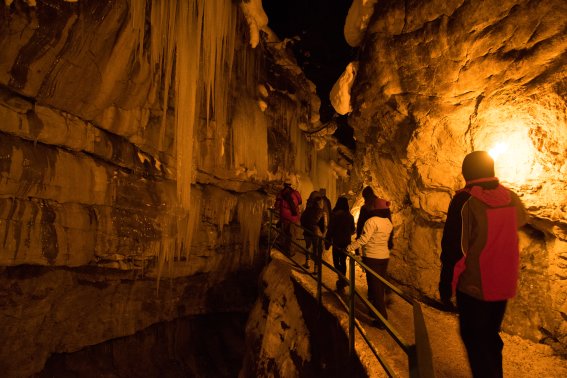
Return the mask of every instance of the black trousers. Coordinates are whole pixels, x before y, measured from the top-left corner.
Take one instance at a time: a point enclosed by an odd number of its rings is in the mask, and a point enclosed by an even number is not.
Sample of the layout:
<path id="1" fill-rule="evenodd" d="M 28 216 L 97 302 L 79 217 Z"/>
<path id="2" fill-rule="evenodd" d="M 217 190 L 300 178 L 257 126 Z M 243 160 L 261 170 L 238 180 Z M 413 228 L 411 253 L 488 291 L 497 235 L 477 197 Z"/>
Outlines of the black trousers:
<path id="1" fill-rule="evenodd" d="M 289 254 L 290 252 L 292 238 L 291 223 L 289 220 L 282 219 L 280 222 L 280 226 L 282 231 L 282 244 L 281 242 L 282 248 L 284 253 Z"/>
<path id="2" fill-rule="evenodd" d="M 503 377 L 502 363 L 502 356 L 503 342 L 499 334 L 501 325 L 506 309 L 507 301 L 497 301 L 491 302 L 479 300 L 457 290 L 457 303 L 459 315 L 460 334 L 467 351 L 469 362 L 474 378 L 499 378 Z"/>
<path id="3" fill-rule="evenodd" d="M 332 250 L 333 264 L 336 269 L 344 275 L 346 275 L 346 255 L 340 250 L 344 250 L 344 247 L 340 247 L 335 245 L 333 245 Z"/>
<path id="4" fill-rule="evenodd" d="M 373 275 L 367 272 L 366 275 L 368 287 L 368 299 L 386 320 L 388 318 L 384 296 L 385 292 L 385 285 L 377 278 Z M 385 277 L 387 270 L 389 259 L 379 259 L 369 258 L 364 256 L 363 261 L 366 265 L 380 276 Z"/>

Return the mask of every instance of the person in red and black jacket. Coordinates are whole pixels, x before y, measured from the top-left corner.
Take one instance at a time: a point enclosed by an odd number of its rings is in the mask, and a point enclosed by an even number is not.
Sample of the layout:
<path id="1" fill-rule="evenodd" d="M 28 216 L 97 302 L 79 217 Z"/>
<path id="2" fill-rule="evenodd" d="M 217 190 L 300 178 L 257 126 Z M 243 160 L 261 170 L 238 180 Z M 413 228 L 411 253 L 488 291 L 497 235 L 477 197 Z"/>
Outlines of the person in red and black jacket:
<path id="1" fill-rule="evenodd" d="M 515 193 L 501 185 L 494 174 L 494 161 L 486 151 L 474 151 L 464 158 L 462 168 L 462 173 L 467 185 L 455 194 L 449 206 L 441 244 L 441 261 L 442 265 L 439 286 L 440 299 L 445 305 L 452 306 L 451 297 L 456 293 L 461 338 L 466 348 L 472 372 L 474 377 L 502 377 L 502 353 L 503 343 L 499 335 L 500 328 L 506 308 L 507 300 L 515 296 L 519 271 L 519 248 L 517 229 L 527 222 L 527 214 L 519 198 Z"/>
<path id="2" fill-rule="evenodd" d="M 283 189 L 277 195 L 274 207 L 278 213 L 280 218 L 279 223 L 282 230 L 283 238 L 283 252 L 291 256 L 295 253 L 291 249 L 292 244 L 292 239 L 296 241 L 299 231 L 297 227 L 292 227 L 291 224 L 299 224 L 302 200 L 300 193 L 292 187 L 290 180 L 285 180 Z"/>

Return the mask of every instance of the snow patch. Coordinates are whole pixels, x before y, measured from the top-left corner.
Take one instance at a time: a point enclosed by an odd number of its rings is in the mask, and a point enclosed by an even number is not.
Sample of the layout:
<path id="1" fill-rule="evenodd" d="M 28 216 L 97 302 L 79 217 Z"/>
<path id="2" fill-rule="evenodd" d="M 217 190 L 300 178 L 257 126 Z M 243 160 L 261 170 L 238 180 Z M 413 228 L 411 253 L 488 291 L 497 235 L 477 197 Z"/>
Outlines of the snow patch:
<path id="1" fill-rule="evenodd" d="M 258 100 L 258 105 L 261 111 L 264 112 L 267 108 L 268 106 L 266 102 L 262 100 Z"/>
<path id="2" fill-rule="evenodd" d="M 369 22 L 374 12 L 374 6 L 378 0 L 353 0 L 353 1 L 347 15 L 344 27 L 344 35 L 347 42 L 350 46 L 355 47 L 359 46 L 363 38 Z"/>
<path id="3" fill-rule="evenodd" d="M 337 175 L 337 176 L 341 177 L 346 178 L 349 176 L 348 171 L 345 167 L 343 167 L 337 163 L 333 160 L 330 161 L 330 166 Z"/>
<path id="4" fill-rule="evenodd" d="M 330 95 L 331 103 L 338 114 L 344 115 L 352 111 L 351 101 L 351 96 L 350 92 L 358 69 L 358 61 L 353 61 L 347 65 L 346 69 L 333 86 Z"/>
<path id="5" fill-rule="evenodd" d="M 240 3 L 241 10 L 242 9 L 250 29 L 250 44 L 253 49 L 258 45 L 259 41 L 259 34 L 260 30 L 266 30 L 268 23 L 268 17 L 263 9 L 261 0 L 250 0 L 247 2 L 244 1 Z"/>
<path id="6" fill-rule="evenodd" d="M 265 85 L 260 84 L 257 86 L 258 92 L 262 97 L 267 98 L 269 95 L 269 93 Z"/>

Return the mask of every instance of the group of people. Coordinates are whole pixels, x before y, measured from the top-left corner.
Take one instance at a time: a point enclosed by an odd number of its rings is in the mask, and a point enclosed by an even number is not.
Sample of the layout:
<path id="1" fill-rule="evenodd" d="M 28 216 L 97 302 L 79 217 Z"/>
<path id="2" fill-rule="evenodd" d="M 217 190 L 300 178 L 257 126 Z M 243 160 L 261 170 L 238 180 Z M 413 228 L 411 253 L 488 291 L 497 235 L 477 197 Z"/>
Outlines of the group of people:
<path id="1" fill-rule="evenodd" d="M 321 257 L 323 249 L 327 250 L 332 247 L 332 256 L 334 268 L 346 277 L 346 256 L 345 251 L 361 254 L 364 264 L 384 278 L 386 273 L 391 250 L 393 246 L 393 228 L 390 207 L 390 202 L 378 197 L 373 191 L 371 187 L 366 187 L 362 194 L 365 201 L 360 211 L 360 215 L 356 225 L 350 210 L 348 199 L 344 196 L 338 197 L 335 207 L 331 209 L 331 201 L 327 198 L 325 189 L 311 192 L 304 211 L 299 215 L 299 209 L 302 202 L 301 195 L 291 187 L 291 183 L 286 183 L 276 198 L 276 209 L 279 209 L 282 232 L 286 241 L 284 248 L 285 252 L 292 255 L 290 241 L 298 236 L 293 231 L 292 223 L 298 223 L 302 226 L 306 249 L 312 251 L 313 255 Z M 384 298 L 385 290 L 383 283 L 371 273 L 367 272 L 368 299 L 386 320 L 387 319 L 386 302 Z M 347 283 L 340 275 L 336 282 L 337 291 L 342 292 Z M 378 319 L 374 319 L 373 324 L 378 327 L 384 327 Z M 307 253 L 304 267 L 309 268 L 309 256 Z M 297 209 L 294 216 L 289 209 Z M 356 231 L 356 241 L 351 240 Z"/>
<path id="2" fill-rule="evenodd" d="M 499 333 L 508 300 L 515 296 L 519 273 L 519 240 L 517 230 L 527 222 L 527 213 L 518 196 L 500 183 L 494 172 L 494 161 L 486 151 L 474 151 L 465 157 L 462 164 L 462 174 L 466 182 L 465 187 L 456 193 L 449 205 L 441 243 L 441 270 L 439 284 L 440 300 L 449 308 L 453 308 L 452 297 L 456 296 L 456 308 L 459 315 L 460 334 L 466 349 L 473 377 L 503 377 L 502 360 L 503 343 Z M 334 208 L 330 211 L 330 202 L 321 191 L 311 193 L 305 211 L 300 215 L 301 196 L 287 183 L 283 190 L 293 194 L 279 194 L 277 203 L 283 222 L 282 229 L 289 234 L 290 223 L 300 222 L 306 230 L 305 241 L 308 248 L 323 240 L 326 248 L 333 247 L 333 262 L 336 269 L 346 276 L 346 256 L 341 250 L 352 252 L 362 250 L 363 263 L 381 276 L 385 276 L 393 243 L 393 229 L 389 202 L 376 196 L 370 187 L 365 187 L 362 193 L 364 200 L 356 226 L 346 197 L 339 197 Z M 387 319 L 384 284 L 373 275 L 367 272 L 368 298 L 385 319 Z M 340 277 L 337 281 L 337 289 L 342 290 L 346 284 Z M 350 240 L 356 230 L 356 240 Z M 383 326 L 376 319 L 375 326 Z M 292 213 L 285 207 L 295 208 Z"/>

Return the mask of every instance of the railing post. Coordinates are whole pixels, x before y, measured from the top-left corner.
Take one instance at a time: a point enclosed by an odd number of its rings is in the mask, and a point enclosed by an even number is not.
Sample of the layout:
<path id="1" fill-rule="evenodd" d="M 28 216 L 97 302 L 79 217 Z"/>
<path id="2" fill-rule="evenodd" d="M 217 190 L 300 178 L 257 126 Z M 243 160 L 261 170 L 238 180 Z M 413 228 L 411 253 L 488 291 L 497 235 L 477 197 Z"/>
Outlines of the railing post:
<path id="1" fill-rule="evenodd" d="M 355 262 L 353 258 L 349 254 L 349 279 L 350 283 L 349 288 L 349 356 L 354 357 L 355 328 L 355 322 L 354 324 L 355 316 L 355 311 L 354 313 L 355 305 Z"/>
<path id="2" fill-rule="evenodd" d="M 309 255 L 310 253 L 309 248 L 306 247 L 305 252 L 305 262 L 303 265 L 304 268 L 309 269 Z M 309 236 L 309 234 L 306 234 L 305 230 L 304 232 L 304 237 L 306 241 Z M 311 247 L 314 249 L 315 247 L 316 246 Z"/>
<path id="3" fill-rule="evenodd" d="M 408 359 L 409 375 L 410 378 L 419 378 L 420 376 L 418 363 L 417 358 L 417 352 L 415 344 L 411 346 L 407 352 Z"/>
<path id="4" fill-rule="evenodd" d="M 265 259 L 265 265 L 267 265 L 269 261 L 269 259 L 271 252 L 271 229 L 273 222 L 273 212 L 269 209 L 268 208 L 269 214 L 269 218 L 268 237 L 268 248 L 267 253 Z"/>
<path id="5" fill-rule="evenodd" d="M 317 298 L 319 306 L 323 305 L 322 304 L 322 261 L 321 263 L 322 255 L 322 239 L 318 238 L 317 237 L 315 247 L 315 264 L 317 271 Z"/>
<path id="6" fill-rule="evenodd" d="M 422 310 L 420 304 L 416 301 L 414 301 L 413 306 L 414 329 L 415 339 L 415 348 L 416 358 L 414 362 L 416 365 L 417 374 L 414 376 L 418 376 L 421 378 L 433 378 L 435 375 L 433 366 L 431 346 L 430 345 L 429 338 Z M 410 363 L 410 371 L 411 369 L 411 361 Z"/>

